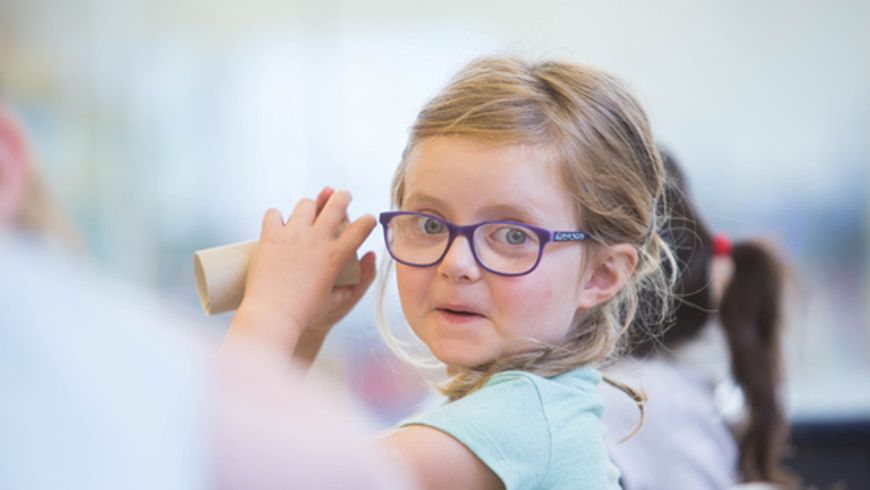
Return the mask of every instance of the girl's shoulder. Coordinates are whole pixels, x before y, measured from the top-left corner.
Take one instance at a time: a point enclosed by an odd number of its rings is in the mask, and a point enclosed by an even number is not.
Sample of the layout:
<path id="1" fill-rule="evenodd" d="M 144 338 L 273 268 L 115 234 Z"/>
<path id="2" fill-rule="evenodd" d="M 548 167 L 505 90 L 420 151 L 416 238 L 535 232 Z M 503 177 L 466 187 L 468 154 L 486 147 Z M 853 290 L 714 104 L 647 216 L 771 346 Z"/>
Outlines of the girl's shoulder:
<path id="1" fill-rule="evenodd" d="M 482 388 L 464 397 L 404 421 L 401 425 L 425 425 L 447 433 L 467 447 L 502 479 L 509 488 L 538 488 L 541 484 L 550 489 L 555 481 L 567 481 L 586 473 L 600 474 L 603 480 L 609 480 L 614 470 L 605 456 L 604 429 L 600 419 L 604 401 L 595 389 L 602 376 L 594 368 L 581 368 L 550 378 L 519 371 L 508 371 L 497 374 Z M 573 468 L 565 475 L 560 468 Z"/>

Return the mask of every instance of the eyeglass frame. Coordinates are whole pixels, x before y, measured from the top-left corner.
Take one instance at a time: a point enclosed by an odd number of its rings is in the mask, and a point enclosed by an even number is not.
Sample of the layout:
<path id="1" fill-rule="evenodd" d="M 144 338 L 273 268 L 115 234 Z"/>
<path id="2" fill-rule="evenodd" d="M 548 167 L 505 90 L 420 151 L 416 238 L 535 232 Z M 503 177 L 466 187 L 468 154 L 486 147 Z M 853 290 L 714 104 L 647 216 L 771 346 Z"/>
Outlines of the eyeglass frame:
<path id="1" fill-rule="evenodd" d="M 385 244 L 388 252 L 393 259 L 400 263 L 408 266 L 421 268 L 434 266 L 442 261 L 449 251 L 456 237 L 463 236 L 468 240 L 469 246 L 478 265 L 485 270 L 494 274 L 507 277 L 516 277 L 529 274 L 537 268 L 543 256 L 545 245 L 550 242 L 559 243 L 578 243 L 591 239 L 587 232 L 579 231 L 554 231 L 520 222 L 512 221 L 486 221 L 475 224 L 462 226 L 454 224 L 442 218 L 426 213 L 403 211 L 380 212 L 379 221 L 383 228 Z M 531 230 L 538 236 L 540 243 L 536 261 L 529 270 L 519 273 L 507 273 L 496 271 L 485 265 L 479 256 L 474 244 L 474 234 L 479 227 L 494 224 L 500 224 L 518 226 Z M 389 223 L 395 217 L 404 215 L 419 216 L 433 219 L 445 225 L 449 233 L 447 243 L 443 252 L 436 260 L 427 264 L 421 264 L 411 263 L 400 259 L 395 256 L 390 246 L 389 233 Z"/>

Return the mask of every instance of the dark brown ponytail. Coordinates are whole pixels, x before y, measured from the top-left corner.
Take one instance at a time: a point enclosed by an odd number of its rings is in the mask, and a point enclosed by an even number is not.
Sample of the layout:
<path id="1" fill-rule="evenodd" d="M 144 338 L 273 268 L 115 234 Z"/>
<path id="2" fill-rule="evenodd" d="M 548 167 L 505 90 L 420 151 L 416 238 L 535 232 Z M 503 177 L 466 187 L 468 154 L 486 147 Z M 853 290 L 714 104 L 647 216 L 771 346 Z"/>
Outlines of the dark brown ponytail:
<path id="1" fill-rule="evenodd" d="M 652 341 L 646 332 L 655 331 L 655 327 L 640 325 L 632 334 L 632 355 L 639 357 L 667 351 L 693 338 L 718 314 L 728 342 L 733 376 L 743 391 L 747 409 L 746 416 L 735 433 L 739 449 L 739 469 L 745 481 L 761 481 L 779 484 L 784 488 L 797 488 L 794 480 L 781 463 L 788 435 L 788 427 L 779 393 L 782 376 L 781 344 L 783 303 L 788 269 L 772 249 L 760 242 L 747 241 L 736 244 L 730 253 L 734 263 L 734 272 L 718 305 L 711 290 L 711 265 L 714 258 L 714 237 L 698 214 L 688 195 L 685 177 L 670 155 L 662 153 L 669 180 L 666 191 L 670 213 L 664 235 L 676 253 L 679 265 L 678 281 L 674 289 L 675 301 L 670 325 Z"/>
<path id="2" fill-rule="evenodd" d="M 795 483 L 780 463 L 788 437 L 788 426 L 783 410 L 779 389 L 782 378 L 781 331 L 783 296 L 786 270 L 783 263 L 770 249 L 760 242 L 741 242 L 733 247 L 734 273 L 724 292 L 719 308 L 719 316 L 729 344 L 733 377 L 742 389 L 748 410 L 746 419 L 737 432 L 737 438 L 740 450 L 740 469 L 746 481 L 767 481 L 790 487 Z"/>

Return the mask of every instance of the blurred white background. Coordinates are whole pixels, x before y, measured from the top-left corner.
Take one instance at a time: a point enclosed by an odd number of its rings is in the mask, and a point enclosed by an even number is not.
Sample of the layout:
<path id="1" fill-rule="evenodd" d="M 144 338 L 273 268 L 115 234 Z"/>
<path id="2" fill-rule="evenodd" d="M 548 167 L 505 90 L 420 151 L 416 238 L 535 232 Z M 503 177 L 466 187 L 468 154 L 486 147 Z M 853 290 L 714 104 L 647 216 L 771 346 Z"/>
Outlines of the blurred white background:
<path id="1" fill-rule="evenodd" d="M 324 184 L 353 191 L 352 215 L 387 210 L 390 179 L 417 111 L 469 58 L 495 52 L 566 58 L 608 69 L 625 78 L 645 102 L 659 137 L 687 170 L 695 200 L 714 229 L 727 232 L 734 238 L 763 235 L 775 238 L 795 265 L 803 289 L 790 310 L 788 396 L 792 418 L 870 416 L 870 205 L 867 200 L 870 183 L 870 2 L 856 0 L 812 1 L 540 1 L 253 0 L 0 0 L 0 79 L 4 93 L 30 129 L 34 152 L 55 194 L 73 218 L 100 263 L 131 280 L 154 287 L 191 309 L 199 308 L 192 272 L 193 250 L 256 238 L 263 212 L 274 205 L 287 214 L 299 197 L 314 196 Z M 370 306 L 367 302 L 340 327 L 331 348 L 343 355 L 345 371 L 365 397 L 396 390 L 405 394 L 375 407 L 389 423 L 420 396 L 413 379 L 403 387 L 378 385 L 378 376 L 396 371 L 377 348 Z M 364 247 L 384 254 L 378 229 Z M 209 319 L 219 329 L 229 324 L 226 315 Z"/>

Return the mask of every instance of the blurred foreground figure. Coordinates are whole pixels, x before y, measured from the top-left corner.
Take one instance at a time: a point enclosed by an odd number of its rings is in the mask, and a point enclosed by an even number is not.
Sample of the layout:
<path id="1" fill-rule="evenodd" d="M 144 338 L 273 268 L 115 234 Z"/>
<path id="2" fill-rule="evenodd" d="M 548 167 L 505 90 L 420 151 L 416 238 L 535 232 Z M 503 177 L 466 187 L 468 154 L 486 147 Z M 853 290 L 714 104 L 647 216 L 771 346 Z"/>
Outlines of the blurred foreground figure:
<path id="1" fill-rule="evenodd" d="M 369 447 L 354 420 L 339 409 L 347 402 L 327 393 L 310 393 L 301 387 L 297 370 L 286 370 L 286 362 L 251 347 L 219 352 L 219 340 L 168 306 L 151 293 L 102 277 L 50 242 L 66 241 L 30 163 L 26 142 L 19 125 L 0 100 L 0 394 L 0 489 L 40 489 L 363 488 L 413 488 Z M 61 240 L 48 239 L 58 229 Z"/>
<path id="2" fill-rule="evenodd" d="M 608 402 L 603 419 L 608 427 L 611 456 L 623 474 L 622 483 L 626 490 L 682 489 L 717 490 L 751 482 L 765 482 L 784 489 L 796 486 L 793 478 L 781 463 L 789 430 L 779 394 L 782 374 L 781 341 L 786 268 L 769 245 L 755 240 L 733 244 L 723 235 L 712 234 L 698 215 L 689 198 L 683 174 L 669 154 L 664 159 L 671 183 L 666 195 L 671 214 L 665 233 L 678 258 L 679 271 L 672 325 L 657 340 L 649 341 L 647 331 L 637 332 L 631 358 L 612 369 L 614 377 L 643 387 L 649 397 L 643 429 L 633 438 L 619 442 L 633 427 L 637 411 L 633 404 L 627 404 L 607 386 L 600 388 Z"/>

